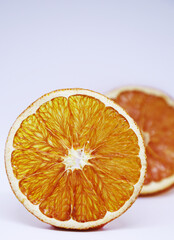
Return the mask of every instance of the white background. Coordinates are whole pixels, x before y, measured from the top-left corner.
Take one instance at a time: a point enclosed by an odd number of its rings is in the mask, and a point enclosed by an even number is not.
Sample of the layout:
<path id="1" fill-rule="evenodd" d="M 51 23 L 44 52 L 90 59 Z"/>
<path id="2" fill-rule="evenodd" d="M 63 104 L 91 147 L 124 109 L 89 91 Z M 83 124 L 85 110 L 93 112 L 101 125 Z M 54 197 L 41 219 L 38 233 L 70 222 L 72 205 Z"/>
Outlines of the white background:
<path id="1" fill-rule="evenodd" d="M 119 218 L 110 223 L 100 230 L 85 232 L 67 231 L 59 230 L 41 222 L 25 210 L 12 193 L 5 173 L 3 157 L 5 141 L 9 130 L 16 117 L 31 103 L 42 95 L 50 91 L 61 88 L 77 87 L 88 88 L 103 93 L 121 85 L 144 85 L 151 86 L 161 89 L 174 96 L 174 0 L 118 1 L 103 0 L 97 1 L 93 0 L 47 1 L 17 1 L 0 0 L 0 136 L 0 239 L 7 239 L 62 239 L 96 239 L 174 239 L 174 189 L 155 197 L 139 198 L 129 210 Z"/>

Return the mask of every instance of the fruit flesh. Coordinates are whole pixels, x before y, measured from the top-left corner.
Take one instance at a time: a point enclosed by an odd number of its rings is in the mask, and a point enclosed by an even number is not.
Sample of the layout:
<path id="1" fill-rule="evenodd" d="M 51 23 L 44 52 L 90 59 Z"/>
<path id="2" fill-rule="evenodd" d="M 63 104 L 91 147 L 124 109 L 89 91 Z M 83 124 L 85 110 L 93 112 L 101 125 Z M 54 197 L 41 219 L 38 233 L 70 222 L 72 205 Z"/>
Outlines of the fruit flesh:
<path id="1" fill-rule="evenodd" d="M 136 122 L 142 131 L 146 147 L 147 163 L 147 170 L 144 184 L 147 185 L 152 182 L 159 182 L 163 179 L 172 176 L 174 173 L 174 116 L 174 108 L 167 103 L 163 97 L 150 94 L 138 90 L 134 90 L 126 91 L 126 90 L 122 92 L 115 98 L 113 100 L 125 109 Z"/>
<path id="2" fill-rule="evenodd" d="M 13 142 L 12 165 L 14 174 L 19 181 L 19 187 L 21 191 L 33 204 L 38 205 L 41 212 L 48 217 L 64 221 L 71 219 L 71 218 L 79 222 L 94 221 L 104 217 L 107 211 L 113 212 L 118 210 L 129 199 L 133 192 L 135 183 L 139 180 L 141 166 L 141 162 L 139 156 L 139 149 L 137 137 L 129 125 L 126 119 L 111 107 L 107 107 L 100 101 L 92 97 L 80 95 L 75 95 L 68 98 L 62 97 L 58 97 L 51 100 L 42 105 L 36 112 L 25 119 L 16 133 Z M 67 158 L 69 162 L 73 151 L 83 152 L 83 156 L 86 161 L 84 165 L 73 168 L 67 166 Z M 114 171 L 110 170 L 114 167 Z"/>

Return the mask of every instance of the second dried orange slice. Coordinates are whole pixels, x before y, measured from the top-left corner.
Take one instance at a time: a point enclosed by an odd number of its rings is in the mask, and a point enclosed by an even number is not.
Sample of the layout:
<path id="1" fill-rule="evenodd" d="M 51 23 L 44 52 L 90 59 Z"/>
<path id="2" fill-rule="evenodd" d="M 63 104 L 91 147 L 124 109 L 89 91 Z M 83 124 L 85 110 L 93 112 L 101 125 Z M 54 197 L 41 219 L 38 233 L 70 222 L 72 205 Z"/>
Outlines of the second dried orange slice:
<path id="1" fill-rule="evenodd" d="M 174 101 L 165 94 L 158 90 L 150 88 L 144 87 L 125 87 L 111 91 L 108 95 L 117 103 L 125 109 L 136 122 L 140 128 L 144 137 L 145 144 L 146 148 L 147 162 L 147 171 L 145 180 L 144 185 L 142 189 L 141 194 L 151 194 L 159 192 L 164 190 L 170 187 L 174 184 Z"/>
<path id="2" fill-rule="evenodd" d="M 73 229 L 87 229 L 103 225 L 122 214 L 134 202 L 140 191 L 144 180 L 146 165 L 144 144 L 139 130 L 134 122 L 122 108 L 106 97 L 102 95 L 89 90 L 77 89 L 67 89 L 63 90 L 58 90 L 45 95 L 28 107 L 17 119 L 13 125 L 9 133 L 6 145 L 5 154 L 5 159 L 7 174 L 12 188 L 15 194 L 28 210 L 41 220 L 54 226 Z"/>

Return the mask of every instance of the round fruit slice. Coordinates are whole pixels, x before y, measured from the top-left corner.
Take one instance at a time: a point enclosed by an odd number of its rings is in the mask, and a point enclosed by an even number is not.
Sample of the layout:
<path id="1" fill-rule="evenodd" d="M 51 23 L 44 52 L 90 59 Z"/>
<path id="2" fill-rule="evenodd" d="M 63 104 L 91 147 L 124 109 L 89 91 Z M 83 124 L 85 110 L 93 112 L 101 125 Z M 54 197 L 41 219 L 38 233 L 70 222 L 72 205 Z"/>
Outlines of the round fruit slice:
<path id="1" fill-rule="evenodd" d="M 114 90 L 107 94 L 108 96 L 125 109 L 136 122 L 140 128 L 144 137 L 145 144 L 146 148 L 147 162 L 147 171 L 143 188 L 142 189 L 141 194 L 150 194 L 158 192 L 168 188 L 174 184 L 174 101 L 167 96 L 163 93 L 157 90 L 151 89 L 144 87 L 125 87 L 120 89 Z"/>
<path id="2" fill-rule="evenodd" d="M 6 169 L 11 186 L 16 196 L 30 212 L 43 221 L 52 225 L 59 227 L 73 229 L 87 229 L 103 225 L 122 214 L 134 202 L 140 191 L 144 181 L 146 165 L 145 150 L 142 137 L 138 128 L 134 122 L 123 109 L 106 97 L 102 95 L 89 90 L 77 89 L 66 89 L 52 92 L 40 98 L 26 109 L 17 119 L 10 130 L 6 145 L 5 153 Z"/>

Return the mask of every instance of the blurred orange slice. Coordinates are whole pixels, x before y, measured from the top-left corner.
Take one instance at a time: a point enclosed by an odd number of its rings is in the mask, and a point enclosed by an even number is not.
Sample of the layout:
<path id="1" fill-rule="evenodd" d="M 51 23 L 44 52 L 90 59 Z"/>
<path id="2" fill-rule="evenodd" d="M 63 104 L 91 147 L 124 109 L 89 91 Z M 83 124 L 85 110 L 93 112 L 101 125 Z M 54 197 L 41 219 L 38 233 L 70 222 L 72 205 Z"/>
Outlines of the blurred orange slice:
<path id="1" fill-rule="evenodd" d="M 138 128 L 134 122 L 122 108 L 106 97 L 102 95 L 89 90 L 77 89 L 66 89 L 64 90 L 58 90 L 45 95 L 32 104 L 19 116 L 13 125 L 9 133 L 6 145 L 5 154 L 5 158 L 7 174 L 12 188 L 17 197 L 30 212 L 43 221 L 52 225 L 59 227 L 73 229 L 87 229 L 101 226 L 112 220 L 120 215 L 130 207 L 137 197 L 143 184 L 146 166 L 145 151 L 142 137 Z"/>
<path id="2" fill-rule="evenodd" d="M 164 190 L 168 188 L 174 184 L 174 101 L 170 98 L 160 91 L 143 87 L 126 87 L 124 88 L 117 89 L 106 94 L 111 98 L 117 103 L 125 109 L 136 122 L 140 128 L 144 137 L 145 144 L 146 148 L 147 162 L 147 171 L 144 185 L 142 189 L 141 194 L 150 194 L 158 192 Z"/>

